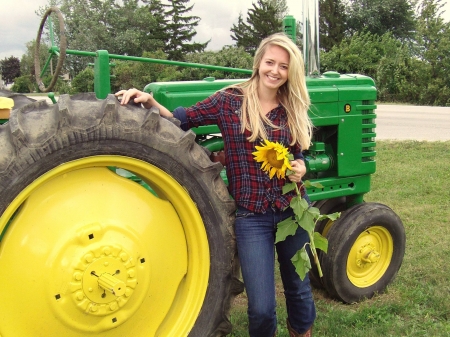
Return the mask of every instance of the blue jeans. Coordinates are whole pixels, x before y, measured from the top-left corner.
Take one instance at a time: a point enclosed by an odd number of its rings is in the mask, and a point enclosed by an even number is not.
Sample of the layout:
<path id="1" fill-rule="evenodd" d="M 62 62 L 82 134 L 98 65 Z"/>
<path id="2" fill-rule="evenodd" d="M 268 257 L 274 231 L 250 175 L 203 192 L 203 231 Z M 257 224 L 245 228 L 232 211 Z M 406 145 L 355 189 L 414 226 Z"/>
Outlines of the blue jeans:
<path id="1" fill-rule="evenodd" d="M 235 229 L 238 251 L 244 283 L 248 299 L 249 337 L 272 337 L 276 330 L 277 325 L 274 269 L 275 261 L 275 247 L 277 252 L 281 277 L 284 289 L 288 319 L 293 329 L 299 333 L 304 333 L 311 327 L 316 317 L 316 313 L 308 276 L 302 281 L 296 272 L 291 259 L 295 254 L 309 239 L 307 232 L 300 227 L 294 236 L 288 236 L 284 241 L 274 244 L 277 223 L 294 214 L 290 207 L 285 212 L 269 208 L 265 214 L 252 212 L 242 207 L 238 207 L 235 224 Z"/>

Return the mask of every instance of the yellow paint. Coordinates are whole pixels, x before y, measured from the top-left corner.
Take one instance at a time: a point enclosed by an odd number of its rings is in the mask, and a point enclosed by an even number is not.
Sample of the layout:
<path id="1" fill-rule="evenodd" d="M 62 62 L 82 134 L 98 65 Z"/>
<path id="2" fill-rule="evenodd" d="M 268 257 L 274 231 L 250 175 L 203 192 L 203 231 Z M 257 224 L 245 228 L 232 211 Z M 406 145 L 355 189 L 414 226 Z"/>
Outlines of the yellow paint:
<path id="1" fill-rule="evenodd" d="M 0 97 L 0 119 L 8 119 L 10 115 L 11 109 L 12 109 L 14 105 L 14 101 L 10 98 L 4 97 Z"/>
<path id="2" fill-rule="evenodd" d="M 209 276 L 209 248 L 203 223 L 196 206 L 183 187 L 159 168 L 136 159 L 118 156 L 94 156 L 63 164 L 41 176 L 20 193 L 0 218 L 0 233 L 14 212 L 18 211 L 0 243 L 0 333 L 2 337 L 42 335 L 85 336 L 87 332 L 95 332 L 97 336 L 165 336 L 177 337 L 187 335 L 193 326 L 203 303 Z M 146 181 L 158 193 L 156 197 L 139 185 L 108 170 L 105 166 L 116 166 L 134 173 Z"/>
<path id="3" fill-rule="evenodd" d="M 381 226 L 373 226 L 361 233 L 355 241 L 349 253 L 347 261 L 347 274 L 349 279 L 356 287 L 363 288 L 368 287 L 378 282 L 385 273 L 389 266 L 392 258 L 394 246 L 392 236 L 386 228 Z"/>

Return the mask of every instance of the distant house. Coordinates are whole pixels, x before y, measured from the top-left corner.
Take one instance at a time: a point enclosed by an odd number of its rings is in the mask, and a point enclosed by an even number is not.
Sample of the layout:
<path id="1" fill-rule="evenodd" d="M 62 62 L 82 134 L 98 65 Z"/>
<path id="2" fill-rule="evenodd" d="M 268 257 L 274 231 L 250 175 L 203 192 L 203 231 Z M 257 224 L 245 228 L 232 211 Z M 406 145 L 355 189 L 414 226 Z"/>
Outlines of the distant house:
<path id="1" fill-rule="evenodd" d="M 2 78 L 2 76 L 0 73 L 0 89 L 5 89 L 5 84 Z"/>

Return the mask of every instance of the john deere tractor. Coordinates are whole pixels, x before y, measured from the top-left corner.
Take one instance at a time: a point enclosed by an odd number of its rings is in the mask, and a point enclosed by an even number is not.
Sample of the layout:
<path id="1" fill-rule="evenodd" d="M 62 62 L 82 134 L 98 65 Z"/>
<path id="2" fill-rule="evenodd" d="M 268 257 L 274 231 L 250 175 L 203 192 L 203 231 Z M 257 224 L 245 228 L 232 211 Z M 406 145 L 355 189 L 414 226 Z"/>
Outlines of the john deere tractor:
<path id="1" fill-rule="evenodd" d="M 88 52 L 67 50 L 62 14 L 53 6 L 44 15 L 38 33 L 38 49 L 44 25 L 52 12 L 59 18 L 59 46 L 51 46 L 50 55 L 59 54 L 58 71 L 66 54 L 95 57 L 95 93 L 60 96 L 56 104 L 38 101 L 14 108 L 0 129 L 0 337 L 51 336 L 135 336 L 190 337 L 223 336 L 231 332 L 229 313 L 233 297 L 243 291 L 233 231 L 235 205 L 226 188 L 227 178 L 219 161 L 224 146 L 217 126 L 197 128 L 184 133 L 176 120 L 163 118 L 153 109 L 148 110 L 133 105 L 121 106 L 110 90 L 110 63 L 114 58 L 247 73 L 251 70 L 236 69 L 115 55 L 103 50 Z M 308 180 L 322 185 L 308 189 L 311 201 L 325 214 L 342 211 L 339 220 L 318 222 L 316 229 L 328 238 L 329 251 L 320 255 L 324 277 L 319 278 L 315 269 L 310 271 L 311 283 L 325 289 L 333 298 L 348 303 L 356 302 L 384 291 L 399 270 L 405 250 L 405 232 L 400 218 L 386 205 L 364 201 L 364 195 L 370 191 L 370 179 L 376 168 L 376 88 L 373 80 L 365 76 L 330 72 L 319 75 L 317 25 L 318 1 L 304 9 L 304 54 L 307 66 L 307 84 L 312 103 L 310 115 L 315 127 L 312 147 L 305 153 Z M 178 106 L 189 106 L 228 85 L 242 80 L 218 80 L 208 78 L 199 81 L 151 83 L 144 88 L 170 110 Z M 284 22 L 284 31 L 295 39 L 295 18 L 287 17 Z M 52 89 L 42 87 L 40 65 L 36 60 L 37 78 L 44 92 Z"/>

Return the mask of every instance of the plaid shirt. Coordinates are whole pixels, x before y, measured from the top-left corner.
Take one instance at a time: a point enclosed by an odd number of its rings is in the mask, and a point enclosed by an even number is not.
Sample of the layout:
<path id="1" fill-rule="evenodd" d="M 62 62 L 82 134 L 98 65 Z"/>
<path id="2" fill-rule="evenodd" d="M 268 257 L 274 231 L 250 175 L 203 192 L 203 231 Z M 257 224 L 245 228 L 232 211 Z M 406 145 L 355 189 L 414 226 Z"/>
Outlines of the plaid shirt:
<path id="1" fill-rule="evenodd" d="M 242 102 L 242 97 L 236 89 L 228 89 L 216 93 L 206 99 L 187 109 L 180 107 L 174 110 L 174 116 L 181 121 L 181 128 L 185 130 L 203 125 L 217 124 L 221 131 L 224 142 L 226 169 L 229 185 L 229 191 L 238 205 L 256 213 L 265 213 L 269 207 L 275 207 L 281 210 L 288 207 L 295 191 L 282 196 L 282 188 L 286 181 L 275 176 L 271 179 L 261 168 L 261 163 L 257 163 L 254 159 L 252 152 L 256 151 L 255 145 L 259 145 L 261 141 L 250 142 L 246 139 L 252 134 L 247 130 L 242 134 L 240 118 Z M 295 159 L 303 159 L 299 145 L 289 146 L 291 135 L 287 123 L 287 117 L 284 107 L 280 104 L 276 108 L 269 112 L 267 117 L 276 126 L 287 126 L 277 130 L 267 128 L 269 141 L 282 143 L 293 154 Z M 302 195 L 306 194 L 304 188 L 301 186 Z"/>

